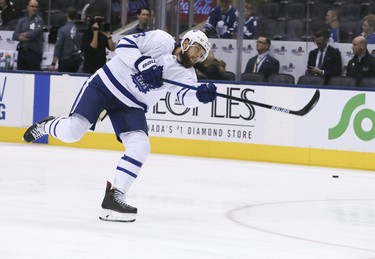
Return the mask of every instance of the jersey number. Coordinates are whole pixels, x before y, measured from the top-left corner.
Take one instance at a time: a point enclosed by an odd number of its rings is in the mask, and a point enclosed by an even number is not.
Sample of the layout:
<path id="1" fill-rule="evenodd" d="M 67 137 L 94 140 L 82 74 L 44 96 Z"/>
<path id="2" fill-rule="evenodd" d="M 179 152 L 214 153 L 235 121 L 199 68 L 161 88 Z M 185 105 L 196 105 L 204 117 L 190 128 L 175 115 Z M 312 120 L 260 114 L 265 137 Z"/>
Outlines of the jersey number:
<path id="1" fill-rule="evenodd" d="M 133 34 L 134 39 L 135 38 L 138 38 L 139 37 L 147 35 L 144 33 L 146 32 L 141 32 L 143 33 Z"/>

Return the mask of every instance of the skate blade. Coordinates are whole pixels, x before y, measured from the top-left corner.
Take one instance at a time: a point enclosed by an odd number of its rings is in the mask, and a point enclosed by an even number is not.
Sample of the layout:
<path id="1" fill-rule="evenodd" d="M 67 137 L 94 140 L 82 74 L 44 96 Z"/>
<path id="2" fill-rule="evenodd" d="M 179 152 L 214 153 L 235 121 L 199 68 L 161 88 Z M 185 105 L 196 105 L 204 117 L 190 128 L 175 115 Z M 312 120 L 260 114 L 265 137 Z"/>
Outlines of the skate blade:
<path id="1" fill-rule="evenodd" d="M 99 219 L 103 221 L 120 222 L 133 222 L 136 220 L 135 216 L 137 215 L 133 213 L 120 213 L 115 211 L 104 209 L 102 215 L 99 216 Z"/>

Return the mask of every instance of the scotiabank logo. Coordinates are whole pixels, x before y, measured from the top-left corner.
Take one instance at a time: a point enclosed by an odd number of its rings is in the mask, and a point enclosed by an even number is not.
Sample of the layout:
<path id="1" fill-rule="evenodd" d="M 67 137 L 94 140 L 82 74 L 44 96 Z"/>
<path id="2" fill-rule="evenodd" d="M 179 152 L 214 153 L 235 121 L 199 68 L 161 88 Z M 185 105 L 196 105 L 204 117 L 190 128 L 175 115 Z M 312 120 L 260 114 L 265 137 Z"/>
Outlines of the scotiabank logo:
<path id="1" fill-rule="evenodd" d="M 335 127 L 329 129 L 328 134 L 328 140 L 336 139 L 342 136 L 346 131 L 349 126 L 352 116 L 353 115 L 352 125 L 355 133 L 358 138 L 364 141 L 372 141 L 375 137 L 375 113 L 372 109 L 366 108 L 357 111 L 354 115 L 354 111 L 360 106 L 365 104 L 365 94 L 358 94 L 350 99 L 346 104 L 343 109 L 340 120 Z"/>
<path id="2" fill-rule="evenodd" d="M 6 116 L 6 107 L 4 103 L 3 104 L 3 100 L 5 93 L 5 89 L 7 78 L 6 76 L 3 81 L 2 88 L 0 88 L 0 120 L 5 120 Z"/>

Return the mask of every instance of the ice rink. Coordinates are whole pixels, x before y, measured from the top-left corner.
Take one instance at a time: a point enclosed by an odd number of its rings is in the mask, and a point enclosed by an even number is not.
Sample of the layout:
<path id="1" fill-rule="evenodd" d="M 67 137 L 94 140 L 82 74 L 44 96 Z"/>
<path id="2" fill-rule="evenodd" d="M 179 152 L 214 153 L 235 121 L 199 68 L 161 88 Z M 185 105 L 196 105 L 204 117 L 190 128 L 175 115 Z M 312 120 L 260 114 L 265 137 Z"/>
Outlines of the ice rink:
<path id="1" fill-rule="evenodd" d="M 134 223 L 101 222 L 98 218 L 101 212 L 100 206 L 104 193 L 106 180 L 113 181 L 113 172 L 123 152 L 57 147 L 44 145 L 0 143 L 0 259 L 53 259 L 57 258 L 92 259 L 128 258 L 141 259 L 246 259 L 375 259 L 375 172 L 360 171 L 278 164 L 159 155 L 151 155 L 129 193 L 128 203 L 138 208 L 138 217 Z"/>

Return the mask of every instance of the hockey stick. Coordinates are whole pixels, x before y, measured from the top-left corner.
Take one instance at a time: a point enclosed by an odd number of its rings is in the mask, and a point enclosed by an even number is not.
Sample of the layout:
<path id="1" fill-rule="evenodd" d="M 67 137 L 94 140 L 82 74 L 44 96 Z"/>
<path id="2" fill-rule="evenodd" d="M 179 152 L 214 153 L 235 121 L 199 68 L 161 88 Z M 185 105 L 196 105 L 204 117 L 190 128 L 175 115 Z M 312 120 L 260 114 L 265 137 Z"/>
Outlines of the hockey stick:
<path id="1" fill-rule="evenodd" d="M 300 116 L 304 116 L 305 115 L 312 110 L 319 100 L 320 98 L 320 93 L 319 89 L 317 89 L 314 94 L 312 98 L 302 109 L 298 110 L 291 110 L 284 108 L 272 105 L 257 102 L 246 99 L 244 99 L 237 97 L 220 93 L 217 93 L 217 96 L 241 102 L 246 103 L 257 106 L 281 112 Z M 198 89 L 194 86 L 188 85 L 182 83 L 167 79 L 162 79 L 164 82 L 185 88 L 192 89 L 192 90 L 196 90 Z"/>

